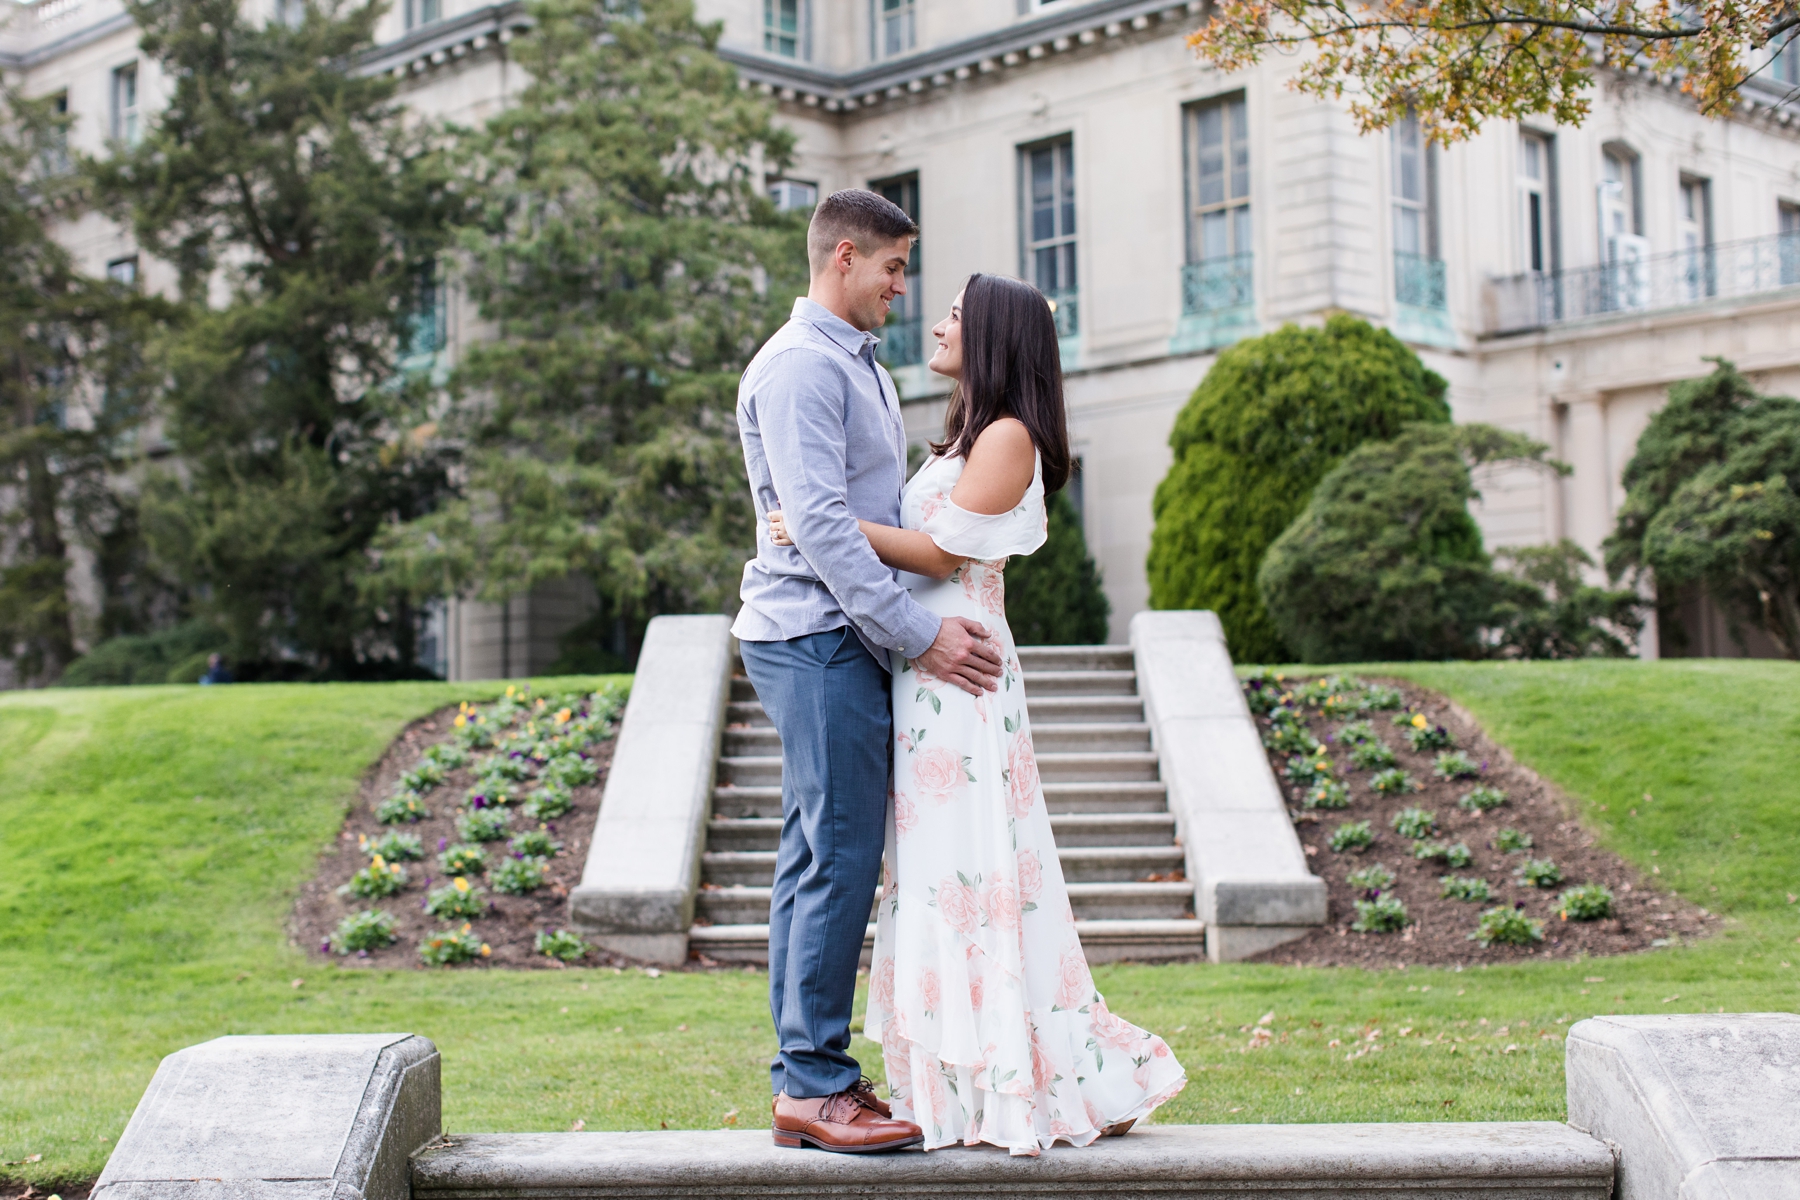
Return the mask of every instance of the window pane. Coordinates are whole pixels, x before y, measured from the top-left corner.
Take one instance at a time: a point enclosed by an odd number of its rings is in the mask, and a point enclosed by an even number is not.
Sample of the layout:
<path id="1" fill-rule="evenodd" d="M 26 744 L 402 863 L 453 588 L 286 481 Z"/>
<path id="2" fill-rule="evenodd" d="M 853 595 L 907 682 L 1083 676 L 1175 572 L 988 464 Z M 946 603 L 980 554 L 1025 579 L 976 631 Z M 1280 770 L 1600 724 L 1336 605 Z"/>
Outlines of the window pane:
<path id="1" fill-rule="evenodd" d="M 1241 199 L 1249 196 L 1249 145 L 1245 103 L 1239 99 L 1227 105 L 1231 116 L 1232 142 L 1231 165 L 1231 199 Z"/>
<path id="2" fill-rule="evenodd" d="M 1251 224 L 1251 208 L 1247 205 L 1242 205 L 1232 210 L 1233 220 L 1233 253 L 1240 255 L 1252 253 Z"/>
<path id="3" fill-rule="evenodd" d="M 1421 214 L 1417 209 L 1395 208 L 1395 238 L 1396 250 L 1404 254 L 1419 255 L 1424 253 L 1421 223 Z"/>
<path id="4" fill-rule="evenodd" d="M 1060 148 L 1059 160 L 1062 169 L 1061 188 L 1061 227 L 1058 232 L 1062 236 L 1073 236 L 1076 232 L 1074 185 L 1074 172 L 1072 143 L 1064 143 Z"/>
<path id="5" fill-rule="evenodd" d="M 1201 223 L 1202 259 L 1211 259 L 1229 256 L 1231 252 L 1229 232 L 1229 220 L 1227 212 L 1222 209 L 1204 214 Z"/>
<path id="6" fill-rule="evenodd" d="M 1037 251 L 1035 257 L 1035 282 L 1039 289 L 1046 293 L 1052 293 L 1059 290 L 1057 251 L 1056 247 L 1047 247 Z"/>

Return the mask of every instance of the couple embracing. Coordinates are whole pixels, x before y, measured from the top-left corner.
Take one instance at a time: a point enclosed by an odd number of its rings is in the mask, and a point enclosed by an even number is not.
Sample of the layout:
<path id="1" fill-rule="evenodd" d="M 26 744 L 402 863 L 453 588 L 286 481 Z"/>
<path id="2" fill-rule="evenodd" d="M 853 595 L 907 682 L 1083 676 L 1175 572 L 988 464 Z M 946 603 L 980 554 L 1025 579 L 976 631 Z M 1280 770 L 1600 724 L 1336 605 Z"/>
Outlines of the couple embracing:
<path id="1" fill-rule="evenodd" d="M 783 821 L 770 917 L 770 999 L 780 1049 L 772 1065 L 776 1144 L 855 1152 L 986 1142 L 1031 1155 L 1061 1139 L 1078 1146 L 1125 1129 L 1180 1091 L 1186 1076 L 1163 1040 L 1112 1015 L 1095 989 L 1075 928 L 1036 766 L 1019 657 L 1004 615 L 1005 560 L 1034 551 L 1046 540 L 1046 499 L 1072 471 L 1055 325 L 1047 300 L 1031 286 L 999 276 L 973 275 L 939 326 L 930 369 L 954 380 L 943 439 L 910 482 L 898 393 L 873 354 L 893 296 L 901 295 L 917 227 L 901 209 L 868 190 L 831 194 L 816 208 L 808 235 L 811 288 L 743 375 L 737 413 L 759 525 L 757 557 L 746 566 L 735 632 L 747 672 L 783 740 Z M 857 966 L 880 882 L 865 1033 L 881 1045 L 891 1099 L 880 1100 L 849 1051 Z"/>

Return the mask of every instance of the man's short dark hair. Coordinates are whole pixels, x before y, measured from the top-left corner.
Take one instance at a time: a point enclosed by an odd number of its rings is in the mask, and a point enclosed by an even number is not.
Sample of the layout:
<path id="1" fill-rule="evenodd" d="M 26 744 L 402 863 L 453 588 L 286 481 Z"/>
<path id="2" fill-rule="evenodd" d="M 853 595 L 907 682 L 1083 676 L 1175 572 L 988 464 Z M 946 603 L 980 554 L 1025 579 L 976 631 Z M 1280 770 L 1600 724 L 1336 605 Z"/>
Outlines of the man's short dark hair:
<path id="1" fill-rule="evenodd" d="M 817 206 L 811 219 L 807 242 L 810 269 L 815 273 L 824 269 L 837 245 L 846 240 L 852 241 L 860 253 L 868 255 L 903 237 L 918 237 L 919 228 L 903 209 L 876 193 L 862 189 L 846 189 L 830 194 Z"/>

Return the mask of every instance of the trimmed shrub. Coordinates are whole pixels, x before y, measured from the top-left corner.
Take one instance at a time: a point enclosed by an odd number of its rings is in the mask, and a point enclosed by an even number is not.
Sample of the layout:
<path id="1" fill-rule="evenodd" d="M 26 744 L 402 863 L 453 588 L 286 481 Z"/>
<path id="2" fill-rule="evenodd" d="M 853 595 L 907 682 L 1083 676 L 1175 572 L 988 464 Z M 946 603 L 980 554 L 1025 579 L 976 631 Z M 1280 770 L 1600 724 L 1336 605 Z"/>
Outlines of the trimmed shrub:
<path id="1" fill-rule="evenodd" d="M 1719 359 L 1711 375 L 1671 386 L 1668 401 L 1649 421 L 1622 476 L 1626 494 L 1614 533 L 1605 544 L 1606 567 L 1615 579 L 1626 572 L 1654 578 L 1662 604 L 1673 602 L 1675 589 L 1691 585 L 1713 595 L 1734 624 L 1758 626 L 1791 658 L 1800 658 L 1800 404 L 1792 398 L 1761 396 L 1731 363 Z M 1679 637 L 1679 623 L 1664 626 Z"/>
<path id="2" fill-rule="evenodd" d="M 229 637 L 221 630 L 202 621 L 191 621 L 163 631 L 144 635 L 129 635 L 109 638 L 69 664 L 58 682 L 62 686 L 107 686 L 141 684 L 196 683 L 204 670 L 209 653 L 225 651 Z"/>
<path id="3" fill-rule="evenodd" d="M 1493 427 L 1418 424 L 1391 440 L 1361 445 L 1319 483 L 1303 511 L 1269 547 L 1257 577 L 1261 597 L 1282 640 L 1304 662 L 1476 658 L 1488 653 L 1480 635 L 1495 622 L 1502 602 L 1526 605 L 1543 600 L 1535 588 L 1493 570 L 1479 529 L 1467 506 L 1478 495 L 1472 483 L 1471 466 L 1496 461 L 1542 462 L 1547 446 Z"/>
<path id="4" fill-rule="evenodd" d="M 1266 607 L 1256 581 L 1267 549 L 1297 517 L 1314 487 L 1349 453 L 1366 441 L 1393 438 L 1410 422 L 1449 423 L 1445 380 L 1425 368 L 1416 355 L 1390 333 L 1346 314 L 1337 314 L 1320 329 L 1289 325 L 1265 336 L 1243 340 L 1220 354 L 1175 422 L 1170 439 L 1174 463 L 1154 495 L 1155 520 L 1147 566 L 1153 609 L 1205 608 L 1218 612 L 1237 661 L 1282 661 L 1294 658 Z"/>
<path id="5" fill-rule="evenodd" d="M 1047 499 L 1048 521 L 1046 542 L 1032 555 L 1010 559 L 1004 574 L 1006 619 L 1018 645 L 1095 644 L 1106 642 L 1110 606 L 1101 585 L 1100 574 L 1086 544 L 1079 515 L 1068 492 L 1056 492 Z"/>

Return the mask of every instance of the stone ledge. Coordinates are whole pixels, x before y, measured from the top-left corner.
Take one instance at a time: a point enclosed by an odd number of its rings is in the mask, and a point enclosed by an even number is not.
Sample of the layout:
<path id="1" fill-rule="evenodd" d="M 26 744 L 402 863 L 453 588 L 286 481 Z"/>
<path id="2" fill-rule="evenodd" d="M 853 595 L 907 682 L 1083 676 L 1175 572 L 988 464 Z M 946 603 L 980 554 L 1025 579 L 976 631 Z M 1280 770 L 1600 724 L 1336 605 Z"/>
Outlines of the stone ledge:
<path id="1" fill-rule="evenodd" d="M 409 1158 L 413 1151 L 436 1137 L 441 1127 L 440 1058 L 434 1045 L 425 1038 L 400 1033 L 224 1037 L 175 1052 L 162 1061 L 91 1194 L 100 1200 L 402 1200 L 409 1195 Z"/>
<path id="2" fill-rule="evenodd" d="M 720 615 L 654 617 L 647 630 L 630 698 L 621 725 L 582 879 L 570 896 L 571 923 L 604 948 L 635 959 L 669 965 L 685 964 L 714 778 L 729 695 L 733 653 L 729 619 Z"/>
<path id="3" fill-rule="evenodd" d="M 1013 1158 L 991 1147 L 874 1155 L 842 1155 L 775 1148 L 767 1131 L 461 1135 L 417 1154 L 413 1167 L 414 1197 L 758 1197 L 1003 1195 L 1009 1197 L 1154 1195 L 1167 1198 L 1277 1195 L 1286 1200 L 1340 1200 L 1347 1190 L 1361 1200 L 1502 1200 L 1608 1200 L 1615 1170 L 1610 1150 L 1593 1138 L 1557 1123 L 1151 1126 L 1077 1150 L 1061 1146 L 1036 1158 Z"/>
<path id="4" fill-rule="evenodd" d="M 1195 886 L 1195 912 L 1208 928 L 1208 957 L 1215 961 L 1246 957 L 1303 936 L 1327 919 L 1327 893 L 1324 882 L 1311 873 L 1237 680 L 1217 616 L 1205 611 L 1138 612 L 1130 626 L 1139 685 L 1172 812 L 1177 816 L 1189 878 Z"/>
<path id="5" fill-rule="evenodd" d="M 1618 1200 L 1800 1200 L 1800 1014 L 1758 1014 L 1679 1014 L 1599 1017 L 1577 1022 L 1569 1032 L 1566 1049 L 1568 1114 L 1572 1124 L 1620 1148 Z"/>

